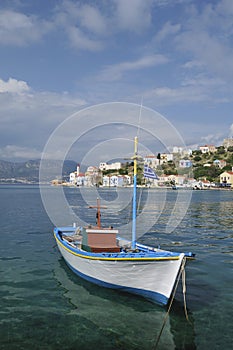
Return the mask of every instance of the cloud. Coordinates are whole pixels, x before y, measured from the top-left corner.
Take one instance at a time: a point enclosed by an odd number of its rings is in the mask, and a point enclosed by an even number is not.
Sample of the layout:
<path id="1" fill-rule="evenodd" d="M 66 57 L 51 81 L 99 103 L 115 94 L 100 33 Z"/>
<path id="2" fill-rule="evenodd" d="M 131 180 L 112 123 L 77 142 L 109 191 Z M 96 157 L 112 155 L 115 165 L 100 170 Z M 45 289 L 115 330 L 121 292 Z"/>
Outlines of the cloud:
<path id="1" fill-rule="evenodd" d="M 89 31 L 96 34 L 105 34 L 107 29 L 107 21 L 101 13 L 98 8 L 88 5 L 84 4 L 86 5 L 81 6 L 79 11 L 80 25 Z"/>
<path id="2" fill-rule="evenodd" d="M 101 49 L 102 48 L 102 44 L 101 41 L 97 41 L 96 39 L 91 39 L 86 35 L 78 28 L 74 26 L 73 26 L 66 29 L 71 45 L 76 48 L 80 50 L 97 51 Z"/>
<path id="3" fill-rule="evenodd" d="M 62 29 L 67 35 L 71 46 L 79 50 L 96 51 L 105 48 L 108 43 L 109 45 L 109 37 L 112 41 L 112 36 L 124 32 L 132 32 L 140 34 L 150 27 L 152 18 L 151 17 L 151 13 L 153 2 L 152 0 L 134 0 L 132 5 L 132 0 L 113 0 L 106 5 L 104 1 L 95 2 L 87 4 L 66 0 L 56 7 L 56 11 L 54 17 L 54 22 L 58 28 Z"/>
<path id="4" fill-rule="evenodd" d="M 54 22 L 58 29 L 62 29 L 67 36 L 69 41 L 70 45 L 78 50 L 93 51 L 97 51 L 103 48 L 103 39 L 106 35 L 108 26 L 107 24 L 108 20 L 103 15 L 97 6 L 75 2 L 68 0 L 66 0 L 61 3 L 61 5 L 56 7 L 56 11 L 54 17 Z"/>
<path id="5" fill-rule="evenodd" d="M 231 124 L 230 128 L 230 132 L 229 136 L 232 137 L 233 137 L 233 124 Z"/>
<path id="6" fill-rule="evenodd" d="M 205 101 L 210 100 L 210 98 L 203 88 L 201 91 L 199 87 L 188 86 L 190 87 L 185 87 L 172 88 L 166 87 L 161 87 L 149 90 L 144 92 L 143 96 L 144 96 L 145 100 L 149 101 L 153 101 L 158 105 L 166 105 L 178 103 L 183 102 L 181 103 L 194 102 L 201 102 Z"/>
<path id="7" fill-rule="evenodd" d="M 199 11 L 194 5 L 190 7 L 187 13 L 187 20 L 183 22 L 182 31 L 177 34 L 175 41 L 176 48 L 184 54 L 192 55 L 194 61 L 198 61 L 210 74 L 214 74 L 222 77 L 226 80 L 232 80 L 233 76 L 233 63 L 232 59 L 233 55 L 233 51 L 231 43 L 233 30 L 232 13 L 232 1 L 223 0 L 215 4 L 204 4 Z"/>
<path id="8" fill-rule="evenodd" d="M 165 64 L 169 61 L 168 60 L 165 56 L 157 54 L 154 55 L 150 55 L 144 56 L 134 61 L 127 61 L 117 64 L 105 67 L 99 75 L 99 79 L 101 80 L 110 81 L 118 80 L 122 78 L 123 74 L 128 73 L 126 72 L 140 70 L 153 67 L 159 65 Z"/>
<path id="9" fill-rule="evenodd" d="M 19 94 L 27 92 L 31 89 L 25 81 L 19 81 L 13 78 L 9 78 L 8 81 L 3 81 L 5 80 L 0 79 L 0 93 L 17 93 Z"/>
<path id="10" fill-rule="evenodd" d="M 78 96 L 66 93 L 40 92 L 36 92 L 30 89 L 27 83 L 12 79 L 7 82 L 0 80 L 0 113 L 0 158 L 8 159 L 25 158 L 38 158 L 44 145 L 55 128 L 65 119 L 82 107 L 86 105 L 86 101 Z"/>
<path id="11" fill-rule="evenodd" d="M 56 10 L 54 20 L 57 25 L 63 27 L 75 26 L 83 30 L 92 34 L 101 35 L 106 33 L 108 19 L 104 15 L 103 11 L 99 9 L 97 4 L 94 5 L 86 4 L 80 2 L 76 2 L 68 0 L 66 0 L 61 3 L 61 5 L 56 7 Z"/>
<path id="12" fill-rule="evenodd" d="M 37 159 L 41 157 L 41 152 L 37 150 L 30 147 L 31 148 L 22 147 L 15 145 L 8 145 L 0 149 L 0 159 L 24 159 Z"/>
<path id="13" fill-rule="evenodd" d="M 0 10 L 0 44 L 6 45 L 19 46 L 24 46 L 34 42 L 40 40 L 45 33 L 50 29 L 50 24 L 46 21 L 40 21 L 36 16 L 32 16 L 26 15 L 22 13 L 11 10 Z"/>
<path id="14" fill-rule="evenodd" d="M 181 29 L 181 25 L 179 24 L 174 24 L 174 25 L 170 23 L 170 21 L 166 22 L 161 30 L 156 34 L 155 41 L 157 41 L 159 42 L 163 40 L 169 36 L 177 34 L 180 30 Z"/>
<path id="15" fill-rule="evenodd" d="M 151 22 L 151 12 L 153 1 L 151 0 L 134 0 L 132 4 L 132 0 L 115 0 L 116 10 L 116 18 L 118 26 L 120 30 L 129 30 L 135 32 L 140 32 L 146 29 L 150 26 Z"/>
<path id="16" fill-rule="evenodd" d="M 222 133 L 216 133 L 212 134 L 208 134 L 205 136 L 201 137 L 201 141 L 203 145 L 207 144 L 220 145 L 222 144 L 223 140 L 224 137 Z"/>

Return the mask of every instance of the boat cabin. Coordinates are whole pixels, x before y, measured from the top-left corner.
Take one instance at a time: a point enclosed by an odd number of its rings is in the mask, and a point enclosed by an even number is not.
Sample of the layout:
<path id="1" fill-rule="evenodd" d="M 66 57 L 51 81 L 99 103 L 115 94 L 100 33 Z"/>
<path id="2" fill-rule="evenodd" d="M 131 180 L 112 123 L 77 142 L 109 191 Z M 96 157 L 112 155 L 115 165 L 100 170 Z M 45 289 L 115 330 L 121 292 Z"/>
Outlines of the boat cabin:
<path id="1" fill-rule="evenodd" d="M 99 253 L 102 252 L 120 252 L 120 248 L 117 244 L 117 240 L 116 235 L 118 234 L 118 230 L 111 228 L 102 228 L 90 226 L 86 227 L 84 227 L 82 233 L 82 249 L 89 252 Z"/>

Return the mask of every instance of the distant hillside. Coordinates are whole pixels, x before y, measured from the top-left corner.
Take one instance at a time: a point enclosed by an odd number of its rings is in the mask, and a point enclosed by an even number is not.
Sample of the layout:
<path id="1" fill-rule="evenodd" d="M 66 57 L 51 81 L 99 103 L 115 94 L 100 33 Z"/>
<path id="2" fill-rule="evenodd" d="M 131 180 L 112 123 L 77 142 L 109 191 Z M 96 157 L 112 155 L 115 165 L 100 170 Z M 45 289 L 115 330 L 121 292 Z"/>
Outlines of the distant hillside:
<path id="1" fill-rule="evenodd" d="M 39 183 L 39 176 L 40 160 L 31 160 L 24 162 L 11 162 L 0 160 L 0 183 L 12 182 Z M 69 160 L 65 160 L 64 162 L 62 175 L 65 177 L 76 168 L 77 164 L 76 162 Z M 53 168 L 57 169 L 56 168 L 58 162 L 54 160 L 48 160 L 48 169 L 51 169 L 51 175 L 53 172 Z M 48 176 L 46 180 L 50 181 L 54 179 L 49 177 L 49 170 L 48 172 Z"/>
<path id="2" fill-rule="evenodd" d="M 229 147 L 226 151 L 223 146 L 218 146 L 216 152 L 212 153 L 208 153 L 202 154 L 200 150 L 193 151 L 191 159 L 193 163 L 193 171 L 195 179 L 202 179 L 204 178 L 210 181 L 219 182 L 219 175 L 225 171 L 231 171 L 233 166 L 233 147 Z M 225 162 L 224 166 L 220 168 L 213 163 L 217 160 L 220 160 Z"/>

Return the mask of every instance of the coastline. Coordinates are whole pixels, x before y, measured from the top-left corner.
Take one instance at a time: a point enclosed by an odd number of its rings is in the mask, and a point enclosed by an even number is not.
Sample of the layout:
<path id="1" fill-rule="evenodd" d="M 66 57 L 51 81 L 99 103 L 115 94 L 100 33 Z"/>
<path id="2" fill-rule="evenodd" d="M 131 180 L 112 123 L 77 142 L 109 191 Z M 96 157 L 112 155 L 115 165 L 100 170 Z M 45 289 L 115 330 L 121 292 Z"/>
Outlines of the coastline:
<path id="1" fill-rule="evenodd" d="M 31 181 L 33 182 L 27 181 L 1 181 L 0 179 L 0 186 L 15 186 L 19 185 L 26 186 L 48 186 L 57 187 L 80 188 L 84 188 L 88 189 L 95 188 L 97 187 L 95 186 L 78 186 L 68 183 L 60 183 L 42 182 L 44 183 L 37 182 Z M 138 188 L 144 188 L 153 190 L 155 189 L 160 190 L 167 189 L 165 190 L 180 191 L 186 190 L 197 191 L 205 191 L 209 190 L 214 191 L 212 190 L 221 191 L 229 191 L 233 190 L 233 187 L 224 187 L 220 186 L 210 187 L 198 188 L 186 187 L 179 186 L 181 187 L 174 188 L 171 186 L 151 186 L 139 185 Z M 132 188 L 132 184 L 128 186 L 99 186 L 96 188 L 105 189 L 103 190 L 122 189 L 127 189 Z"/>

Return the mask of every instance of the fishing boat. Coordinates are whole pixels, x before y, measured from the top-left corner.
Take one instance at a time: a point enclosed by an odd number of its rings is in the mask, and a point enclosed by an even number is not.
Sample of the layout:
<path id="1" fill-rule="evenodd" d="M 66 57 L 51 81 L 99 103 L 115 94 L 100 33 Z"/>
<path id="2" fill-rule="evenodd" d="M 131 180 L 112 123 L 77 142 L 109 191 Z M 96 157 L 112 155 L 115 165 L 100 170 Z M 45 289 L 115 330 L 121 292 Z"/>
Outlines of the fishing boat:
<path id="1" fill-rule="evenodd" d="M 135 294 L 143 297 L 153 302 L 164 305 L 168 304 L 169 301 L 174 292 L 175 286 L 182 270 L 184 269 L 187 258 L 193 258 L 193 253 L 174 252 L 161 249 L 142 244 L 136 241 L 136 222 L 137 210 L 136 206 L 137 190 L 137 182 L 138 140 L 135 136 L 134 145 L 134 157 L 133 155 L 134 169 L 133 200 L 132 217 L 132 238 L 130 241 L 125 239 L 120 236 L 118 230 L 111 227 L 102 227 L 101 222 L 101 206 L 100 199 L 97 199 L 97 205 L 91 207 L 97 209 L 95 225 L 88 225 L 84 227 L 73 225 L 69 227 L 54 227 L 54 234 L 58 247 L 65 261 L 72 271 L 84 279 L 101 286 Z"/>

